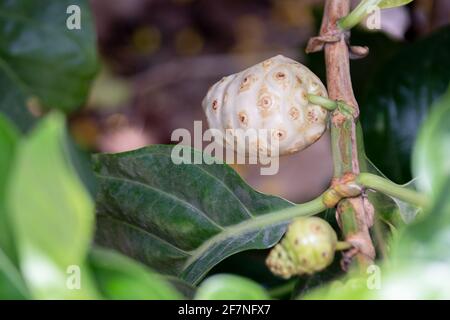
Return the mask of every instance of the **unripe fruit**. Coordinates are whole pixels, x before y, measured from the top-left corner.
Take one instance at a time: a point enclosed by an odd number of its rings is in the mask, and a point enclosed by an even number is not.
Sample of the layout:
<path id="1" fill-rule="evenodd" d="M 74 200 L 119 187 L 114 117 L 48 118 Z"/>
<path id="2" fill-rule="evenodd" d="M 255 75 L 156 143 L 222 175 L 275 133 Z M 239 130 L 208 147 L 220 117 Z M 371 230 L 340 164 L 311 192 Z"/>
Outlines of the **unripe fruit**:
<path id="1" fill-rule="evenodd" d="M 278 142 L 280 155 L 294 153 L 307 147 L 319 139 L 326 129 L 328 112 L 323 107 L 309 103 L 308 94 L 312 94 L 327 97 L 326 89 L 318 77 L 306 67 L 291 59 L 278 55 L 238 73 L 225 77 L 211 87 L 202 104 L 210 127 L 221 131 L 224 136 L 227 129 L 240 129 L 245 131 L 251 129 L 266 129 L 270 134 L 263 137 L 251 137 L 249 141 L 250 149 L 254 148 L 258 150 L 270 148 L 272 139 Z M 249 154 L 244 142 L 238 140 L 237 148 L 244 150 Z M 228 144 L 232 144 L 231 139 L 225 139 Z"/>
<path id="2" fill-rule="evenodd" d="M 324 269 L 332 263 L 336 249 L 337 241 L 337 237 L 335 232 L 331 226 L 324 220 L 316 217 L 299 218 L 289 225 L 288 229 L 282 241 L 274 247 L 267 258 L 266 263 L 271 271 L 275 274 L 286 279 L 294 275 L 311 274 Z"/>

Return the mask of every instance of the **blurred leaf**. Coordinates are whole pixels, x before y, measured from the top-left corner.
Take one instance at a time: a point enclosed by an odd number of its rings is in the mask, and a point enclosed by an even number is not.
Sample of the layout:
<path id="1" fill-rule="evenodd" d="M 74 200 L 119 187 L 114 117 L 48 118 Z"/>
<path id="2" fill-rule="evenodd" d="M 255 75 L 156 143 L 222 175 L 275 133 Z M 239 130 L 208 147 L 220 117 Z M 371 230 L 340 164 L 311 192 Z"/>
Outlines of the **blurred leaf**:
<path id="1" fill-rule="evenodd" d="M 244 250 L 268 248 L 278 242 L 285 230 L 285 223 L 275 223 L 264 220 L 264 213 L 290 207 L 292 203 L 277 197 L 265 195 L 253 190 L 227 165 L 187 164 L 174 164 L 171 155 L 173 146 L 156 145 L 129 152 L 114 154 L 103 154 L 95 155 L 93 160 L 95 169 L 98 175 L 97 216 L 98 225 L 96 239 L 101 245 L 112 247 L 145 263 L 158 272 L 178 276 L 190 283 L 197 283 L 214 265 L 233 254 Z M 202 152 L 183 146 L 184 156 L 202 156 Z M 176 151 L 173 156 L 177 160 L 181 158 Z"/>
<path id="2" fill-rule="evenodd" d="M 83 266 L 93 231 L 93 202 L 71 166 L 64 141 L 65 123 L 63 116 L 57 113 L 48 115 L 19 146 L 16 161 L 11 177 L 8 198 L 10 218 L 14 228 L 22 273 L 35 298 L 91 298 L 95 296 L 89 281 L 89 272 Z M 82 281 L 81 290 L 71 290 L 67 285 L 70 266 L 77 266 L 81 271 Z"/>
<path id="3" fill-rule="evenodd" d="M 66 25 L 66 21 L 69 16 L 66 12 L 68 6 L 75 3 L 70 0 L 44 0 L 40 1 L 18 0 L 3 0 L 0 5 L 0 112 L 4 113 L 18 125 L 23 130 L 28 129 L 35 120 L 27 107 L 36 109 L 55 108 L 68 112 L 75 110 L 83 105 L 88 93 L 91 82 L 97 70 L 97 63 L 95 35 L 92 23 L 91 15 L 87 0 L 78 0 L 74 2 L 81 8 L 81 29 L 69 30 Z"/>
<path id="4" fill-rule="evenodd" d="M 446 27 L 417 42 L 402 49 L 380 70 L 371 84 L 367 97 L 361 101 L 361 116 L 367 154 L 377 167 L 391 179 L 398 183 L 404 183 L 411 180 L 410 161 L 411 151 L 418 129 L 434 101 L 444 93 L 450 81 L 450 51 L 443 48 L 450 48 L 450 27 Z"/>
<path id="5" fill-rule="evenodd" d="M 184 299 L 192 300 L 194 297 L 196 291 L 196 287 L 174 276 L 162 275 L 160 274 L 161 277 L 167 281 L 180 293 L 181 293 Z"/>
<path id="6" fill-rule="evenodd" d="M 0 204 L 0 299 L 22 299 L 27 295 L 27 291 L 20 273 L 15 265 L 16 256 L 11 229 L 7 214 L 5 203 L 6 199 L 5 194 L 10 171 L 14 157 L 16 147 L 19 137 L 14 127 L 0 114 Z"/>
<path id="7" fill-rule="evenodd" d="M 10 259 L 15 260 L 15 250 L 10 225 L 8 221 L 7 213 L 5 204 L 6 200 L 6 196 L 5 196 L 10 173 L 14 158 L 17 144 L 20 137 L 16 130 L 3 115 L 0 114 L 0 190 L 0 247 L 9 258 Z"/>
<path id="8" fill-rule="evenodd" d="M 208 278 L 204 281 L 200 285 L 195 296 L 195 300 L 267 300 L 271 298 L 262 286 L 252 280 L 242 277 L 229 274 L 219 274 Z"/>
<path id="9" fill-rule="evenodd" d="M 433 107 L 436 111 L 433 112 L 422 128 L 414 151 L 413 168 L 416 176 L 421 177 L 420 184 L 421 189 L 425 192 L 432 193 L 433 190 L 438 191 L 447 180 L 450 173 L 450 88 L 445 95 Z"/>
<path id="10" fill-rule="evenodd" d="M 108 299 L 126 300 L 130 299 L 145 300 L 166 300 L 181 299 L 182 297 L 172 286 L 169 282 L 165 281 L 163 277 L 150 271 L 147 267 L 138 263 L 131 259 L 113 251 L 98 248 L 94 248 L 91 252 L 89 261 L 101 292 Z"/>
<path id="11" fill-rule="evenodd" d="M 0 300 L 11 299 L 23 299 L 27 298 L 29 294 L 23 279 L 19 271 L 7 255 L 3 251 L 0 247 Z"/>
<path id="12" fill-rule="evenodd" d="M 118 109 L 128 102 L 131 96 L 131 86 L 129 82 L 112 74 L 105 66 L 102 71 L 98 75 L 95 80 L 91 89 L 88 104 L 98 109 L 102 108 L 112 110 Z"/>
<path id="13" fill-rule="evenodd" d="M 305 275 L 299 276 L 295 287 L 290 297 L 293 298 L 307 295 L 311 292 L 320 287 L 341 276 L 344 272 L 340 264 L 340 258 L 337 253 L 336 256 L 332 264 L 332 265 L 321 271 L 310 275 Z"/>
<path id="14" fill-rule="evenodd" d="M 405 5 L 413 1 L 414 0 L 383 0 L 377 5 L 381 8 L 384 9 L 397 7 Z"/>

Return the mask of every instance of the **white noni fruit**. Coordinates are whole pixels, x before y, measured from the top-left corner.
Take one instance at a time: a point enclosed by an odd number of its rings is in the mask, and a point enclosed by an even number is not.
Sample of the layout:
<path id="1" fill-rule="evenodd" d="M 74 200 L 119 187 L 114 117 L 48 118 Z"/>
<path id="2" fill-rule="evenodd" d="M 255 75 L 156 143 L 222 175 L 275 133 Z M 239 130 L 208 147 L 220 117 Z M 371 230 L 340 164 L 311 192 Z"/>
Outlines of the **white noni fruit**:
<path id="1" fill-rule="evenodd" d="M 237 150 L 244 150 L 248 156 L 250 150 L 270 153 L 271 146 L 277 144 L 279 148 L 278 153 L 282 155 L 295 153 L 309 146 L 319 139 L 326 129 L 328 112 L 323 107 L 309 103 L 308 94 L 312 94 L 327 97 L 327 90 L 318 77 L 305 66 L 289 58 L 278 55 L 240 72 L 223 78 L 212 86 L 203 101 L 202 105 L 211 129 L 217 129 L 225 138 L 226 143 L 233 146 L 239 131 L 244 132 L 248 140 L 237 139 Z M 268 134 L 262 135 L 246 134 L 250 131 L 257 132 L 264 128 Z"/>

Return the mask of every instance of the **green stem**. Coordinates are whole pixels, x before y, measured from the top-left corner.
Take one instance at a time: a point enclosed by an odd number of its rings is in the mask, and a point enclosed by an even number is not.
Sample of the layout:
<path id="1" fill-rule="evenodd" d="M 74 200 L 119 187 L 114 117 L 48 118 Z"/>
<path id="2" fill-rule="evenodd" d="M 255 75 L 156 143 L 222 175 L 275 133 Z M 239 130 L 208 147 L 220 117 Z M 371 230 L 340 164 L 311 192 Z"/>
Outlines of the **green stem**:
<path id="1" fill-rule="evenodd" d="M 385 194 L 414 205 L 418 207 L 426 207 L 428 203 L 428 199 L 425 195 L 396 184 L 382 177 L 369 173 L 362 173 L 357 177 L 357 182 L 367 188 L 384 193 Z"/>
<path id="2" fill-rule="evenodd" d="M 338 26 L 342 29 L 347 30 L 351 29 L 357 25 L 369 14 L 369 10 L 373 7 L 378 5 L 382 0 L 362 0 L 357 7 L 346 16 L 338 21 Z"/>
<path id="3" fill-rule="evenodd" d="M 343 241 L 338 241 L 336 245 L 336 250 L 339 251 L 348 250 L 348 249 L 352 248 L 352 246 L 349 242 Z"/>
<path id="4" fill-rule="evenodd" d="M 333 100 L 321 96 L 310 94 L 308 94 L 308 100 L 313 104 L 318 105 L 328 110 L 328 111 L 332 111 L 336 109 L 338 106 L 337 102 Z"/>

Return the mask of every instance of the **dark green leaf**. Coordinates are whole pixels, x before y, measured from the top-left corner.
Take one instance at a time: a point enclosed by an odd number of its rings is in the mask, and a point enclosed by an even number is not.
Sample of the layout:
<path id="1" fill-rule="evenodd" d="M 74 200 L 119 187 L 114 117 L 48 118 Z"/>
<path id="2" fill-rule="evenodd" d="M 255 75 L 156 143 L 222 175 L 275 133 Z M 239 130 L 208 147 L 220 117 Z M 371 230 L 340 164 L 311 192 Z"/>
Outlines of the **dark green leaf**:
<path id="1" fill-rule="evenodd" d="M 161 276 L 152 272 L 146 267 L 125 256 L 110 250 L 96 248 L 91 251 L 89 262 L 100 290 L 104 297 L 108 299 L 113 299 L 124 300 L 128 299 L 147 300 L 164 300 L 181 299 L 182 297 L 172 286 L 172 285 Z"/>
<path id="2" fill-rule="evenodd" d="M 368 157 L 373 161 L 377 167 L 391 179 L 398 183 L 404 183 L 411 180 L 410 162 L 411 150 L 419 128 L 433 102 L 444 93 L 450 81 L 450 50 L 450 27 L 445 27 L 432 35 L 402 49 L 380 70 L 372 82 L 366 99 L 360 100 L 362 122 Z"/>
<path id="3" fill-rule="evenodd" d="M 216 264 L 232 254 L 245 250 L 266 248 L 275 244 L 281 237 L 285 229 L 285 222 L 271 220 L 273 215 L 266 222 L 264 213 L 290 207 L 291 203 L 280 198 L 259 193 L 253 190 L 227 165 L 186 164 L 176 165 L 171 158 L 172 146 L 153 146 L 139 150 L 118 154 L 101 154 L 94 156 L 94 166 L 98 176 L 99 191 L 97 197 L 97 241 L 102 245 L 115 248 L 145 263 L 158 272 L 178 276 L 190 283 L 196 283 Z M 190 156 L 203 154 L 186 147 L 182 151 Z M 318 202 L 316 210 L 322 211 L 322 204 Z M 179 158 L 179 154 L 174 154 L 174 158 Z"/>
<path id="4" fill-rule="evenodd" d="M 266 300 L 270 298 L 264 288 L 257 283 L 249 279 L 242 277 L 229 274 L 219 274 L 208 278 L 203 282 L 202 282 L 197 291 L 195 298 L 197 300 Z"/>
<path id="5" fill-rule="evenodd" d="M 95 296 L 89 281 L 89 273 L 84 267 L 84 262 L 93 232 L 94 212 L 93 202 L 70 164 L 64 140 L 65 134 L 65 122 L 62 114 L 51 114 L 18 146 L 16 163 L 11 174 L 8 196 L 9 217 L 13 226 L 22 273 L 35 298 L 86 298 Z M 67 285 L 69 266 L 76 266 L 81 270 L 82 282 L 81 289 L 71 290 Z"/>
<path id="6" fill-rule="evenodd" d="M 0 112 L 4 113 L 22 129 L 28 129 L 33 121 L 33 117 L 28 110 L 27 105 L 41 106 L 45 108 L 55 108 L 68 112 L 72 111 L 82 106 L 87 96 L 90 84 L 97 70 L 97 61 L 95 39 L 90 11 L 87 0 L 43 0 L 39 1 L 19 0 L 3 0 L 0 5 Z M 69 16 L 66 12 L 68 5 L 78 5 L 81 10 L 81 29 L 69 30 L 66 25 L 66 21 Z"/>

